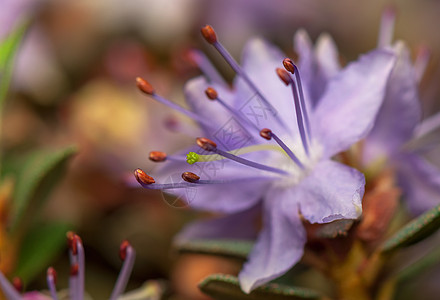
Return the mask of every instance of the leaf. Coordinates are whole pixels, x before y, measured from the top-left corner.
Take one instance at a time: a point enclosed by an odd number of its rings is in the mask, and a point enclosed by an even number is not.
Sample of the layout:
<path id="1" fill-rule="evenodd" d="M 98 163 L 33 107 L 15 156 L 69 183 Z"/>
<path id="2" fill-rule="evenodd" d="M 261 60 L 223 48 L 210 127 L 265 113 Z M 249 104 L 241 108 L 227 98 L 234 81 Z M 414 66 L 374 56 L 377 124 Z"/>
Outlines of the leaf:
<path id="1" fill-rule="evenodd" d="M 168 288 L 168 283 L 164 281 L 158 280 L 149 280 L 143 284 L 140 288 L 130 291 L 118 297 L 118 300 L 160 300 L 167 290 Z"/>
<path id="2" fill-rule="evenodd" d="M 416 277 L 424 272 L 440 263 L 440 248 L 438 245 L 435 249 L 415 262 L 398 273 L 396 277 L 397 282 L 400 283 L 409 282 L 411 279 Z"/>
<path id="3" fill-rule="evenodd" d="M 29 224 L 32 218 L 35 214 L 42 206 L 52 189 L 61 178 L 66 168 L 68 160 L 77 152 L 76 147 L 70 146 L 65 148 L 57 150 L 38 150 L 31 153 L 25 160 L 21 169 L 17 171 L 16 183 L 13 198 L 13 204 L 11 218 L 11 227 L 14 231 L 23 219 Z"/>
<path id="4" fill-rule="evenodd" d="M 27 28 L 27 24 L 19 26 L 13 31 L 3 40 L 0 43 L 0 112 L 2 110 L 8 90 L 12 73 L 14 59 L 18 49 L 21 41 Z"/>
<path id="5" fill-rule="evenodd" d="M 258 300 L 269 299 L 273 300 L 296 299 L 321 299 L 322 295 L 314 290 L 298 287 L 294 287 L 271 283 L 261 286 L 254 290 L 250 294 L 246 294 L 241 290 L 237 277 L 231 275 L 219 274 L 214 274 L 205 278 L 199 285 L 201 291 L 215 299 L 222 300 L 226 299 L 231 300 Z"/>
<path id="6" fill-rule="evenodd" d="M 253 242 L 248 241 L 244 240 L 210 239 L 204 239 L 202 240 L 194 240 L 178 244 L 177 247 L 180 252 L 186 252 L 208 254 L 245 259 L 246 259 L 251 250 L 253 246 Z"/>
<path id="7" fill-rule="evenodd" d="M 384 253 L 390 252 L 399 248 L 408 246 L 413 244 L 427 237 L 439 229 L 440 225 L 440 204 L 412 221 L 406 225 L 395 234 L 382 245 L 381 250 Z"/>
<path id="8" fill-rule="evenodd" d="M 24 239 L 21 248 L 18 259 L 18 263 L 16 271 L 16 275 L 20 277 L 24 282 L 28 282 L 41 272 L 48 267 L 48 265 L 64 246 L 66 239 L 66 233 L 71 227 L 70 225 L 62 223 L 51 223 L 33 227 L 27 234 Z"/>

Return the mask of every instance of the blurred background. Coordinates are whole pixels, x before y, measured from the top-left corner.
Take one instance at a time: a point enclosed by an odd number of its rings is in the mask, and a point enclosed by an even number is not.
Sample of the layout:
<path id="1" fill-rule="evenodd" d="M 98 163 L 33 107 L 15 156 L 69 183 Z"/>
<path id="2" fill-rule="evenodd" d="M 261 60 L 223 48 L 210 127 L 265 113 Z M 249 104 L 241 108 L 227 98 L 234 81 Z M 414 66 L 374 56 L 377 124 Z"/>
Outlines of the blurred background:
<path id="1" fill-rule="evenodd" d="M 243 46 L 250 37 L 261 36 L 276 44 L 293 57 L 293 34 L 300 28 L 305 28 L 314 41 L 322 32 L 329 32 L 337 43 L 343 63 L 375 48 L 382 10 L 391 4 L 397 11 L 395 38 L 405 40 L 414 57 L 419 46 L 429 47 L 432 56 L 421 85 L 421 95 L 425 117 L 439 110 L 440 50 L 440 1 L 430 0 L 372 1 L 326 0 L 124 0 L 0 0 L 0 39 L 21 22 L 30 22 L 16 59 L 12 82 L 4 114 L 1 145 L 5 152 L 21 153 L 33 148 L 75 144 L 79 151 L 69 164 L 67 171 L 43 208 L 42 219 L 67 222 L 82 238 L 86 248 L 87 276 L 87 290 L 96 299 L 104 299 L 109 295 L 120 266 L 117 254 L 121 240 L 128 239 L 137 250 L 138 255 L 129 289 L 138 287 L 146 280 L 156 278 L 176 279 L 172 287 L 180 293 L 179 299 L 197 299 L 195 284 L 202 276 L 222 267 L 225 272 L 238 272 L 239 263 L 226 263 L 205 257 L 184 257 L 176 255 L 171 248 L 172 237 L 188 222 L 198 216 L 182 207 L 172 205 L 159 193 L 127 186 L 126 180 L 138 166 L 148 172 L 154 168 L 147 155 L 152 150 L 172 152 L 192 143 L 191 138 L 175 129 L 186 125 L 178 114 L 146 97 L 137 90 L 134 79 L 139 75 L 149 80 L 160 94 L 173 101 L 184 103 L 182 89 L 186 80 L 199 73 L 186 57 L 187 49 L 198 48 L 205 52 L 228 81 L 235 75 L 201 37 L 199 28 L 208 23 L 214 27 L 221 42 L 238 60 Z M 68 264 L 67 250 L 63 247 L 51 260 L 60 273 L 59 286 L 67 286 Z M 25 283 L 27 290 L 45 287 L 45 270 L 41 269 Z M 14 266 L 9 273 L 14 276 Z"/>

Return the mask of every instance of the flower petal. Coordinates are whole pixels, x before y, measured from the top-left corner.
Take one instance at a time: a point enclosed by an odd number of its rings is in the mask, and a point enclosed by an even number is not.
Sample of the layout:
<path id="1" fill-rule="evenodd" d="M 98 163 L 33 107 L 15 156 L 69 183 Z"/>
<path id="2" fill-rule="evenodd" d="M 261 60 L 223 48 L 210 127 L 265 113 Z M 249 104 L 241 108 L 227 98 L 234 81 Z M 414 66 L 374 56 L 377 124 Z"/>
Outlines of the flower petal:
<path id="1" fill-rule="evenodd" d="M 326 33 L 322 33 L 318 38 L 316 42 L 315 53 L 316 58 L 320 73 L 323 78 L 323 82 L 328 82 L 331 78 L 338 74 L 341 69 L 340 62 L 339 64 L 338 50 L 336 45 L 334 41 L 330 35 Z"/>
<path id="2" fill-rule="evenodd" d="M 271 192 L 271 198 L 264 203 L 264 226 L 254 247 L 249 257 L 249 259 L 244 265 L 242 270 L 239 275 L 239 279 L 242 290 L 247 293 L 251 292 L 255 288 L 276 278 L 288 271 L 294 265 L 299 261 L 303 254 L 303 250 L 306 240 L 306 233 L 299 217 L 297 203 L 290 198 L 288 194 L 284 193 L 278 189 Z"/>
<path id="3" fill-rule="evenodd" d="M 421 157 L 415 154 L 402 154 L 395 161 L 397 171 L 398 181 L 406 196 L 406 202 L 411 212 L 415 214 L 420 214 L 440 203 L 440 170 Z"/>
<path id="4" fill-rule="evenodd" d="M 194 222 L 188 225 L 179 233 L 175 239 L 177 244 L 196 239 L 246 239 L 251 240 L 255 239 L 258 231 L 258 219 L 261 213 L 261 205 L 257 205 L 254 207 L 235 214 L 231 214 L 219 217 Z"/>
<path id="5" fill-rule="evenodd" d="M 366 161 L 370 161 L 375 159 L 382 155 L 392 156 L 404 143 L 411 139 L 416 125 L 420 122 L 421 116 L 421 112 L 420 101 L 418 95 L 418 84 L 408 49 L 403 43 L 397 43 L 393 50 L 397 56 L 397 60 L 389 79 L 384 101 L 382 106 L 376 119 L 375 125 L 367 137 L 364 150 Z"/>
<path id="6" fill-rule="evenodd" d="M 361 215 L 362 209 L 361 201 L 364 193 L 365 183 L 365 179 L 362 173 L 348 166 L 330 160 L 326 160 L 319 163 L 314 169 L 313 173 L 306 178 L 296 187 L 291 190 L 291 198 L 299 199 L 300 210 L 303 216 L 312 223 L 326 223 L 340 219 L 356 219 Z"/>
<path id="7" fill-rule="evenodd" d="M 318 99 L 315 92 L 316 88 L 316 84 L 314 80 L 316 76 L 316 63 L 314 51 L 312 42 L 307 32 L 303 29 L 299 29 L 294 36 L 294 50 L 298 53 L 299 57 L 298 62 L 298 68 L 300 72 L 301 80 L 303 84 L 303 91 L 306 99 L 309 103 L 309 106 L 312 107 L 316 105 Z"/>
<path id="8" fill-rule="evenodd" d="M 330 157 L 339 152 L 347 149 L 353 144 L 365 136 L 373 126 L 375 118 L 382 103 L 385 93 L 385 89 L 388 78 L 394 64 L 395 59 L 393 54 L 384 50 L 377 50 L 363 56 L 357 61 L 350 64 L 334 78 L 329 84 L 325 93 L 317 106 L 313 116 L 313 130 L 320 138 L 325 150 L 325 156 Z"/>

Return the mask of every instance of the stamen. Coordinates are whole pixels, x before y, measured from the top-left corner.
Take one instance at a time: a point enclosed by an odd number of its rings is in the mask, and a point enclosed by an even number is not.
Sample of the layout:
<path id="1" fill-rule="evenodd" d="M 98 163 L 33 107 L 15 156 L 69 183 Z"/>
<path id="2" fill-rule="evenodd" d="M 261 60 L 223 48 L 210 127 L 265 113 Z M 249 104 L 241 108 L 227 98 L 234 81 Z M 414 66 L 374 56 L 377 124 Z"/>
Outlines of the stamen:
<path id="1" fill-rule="evenodd" d="M 0 286 L 4 294 L 8 300 L 21 300 L 22 298 L 20 294 L 21 293 L 18 293 L 14 286 L 10 283 L 1 271 L 0 272 Z"/>
<path id="2" fill-rule="evenodd" d="M 215 48 L 222 56 L 225 60 L 231 67 L 247 84 L 259 97 L 264 103 L 268 107 L 276 114 L 276 110 L 261 92 L 259 89 L 241 67 L 235 60 L 230 53 L 226 50 L 222 44 L 218 42 L 215 31 L 210 25 L 207 25 L 201 29 L 202 34 L 208 43 L 212 44 Z M 275 119 L 282 125 L 285 125 L 280 117 Z"/>
<path id="3" fill-rule="evenodd" d="M 431 55 L 431 53 L 428 47 L 424 46 L 420 46 L 417 50 L 416 58 L 414 64 L 414 69 L 415 75 L 417 82 L 421 83 L 420 82 L 424 75 Z"/>
<path id="4" fill-rule="evenodd" d="M 287 154 L 299 167 L 303 169 L 305 168 L 304 166 L 290 148 L 275 134 L 269 129 L 266 128 L 261 130 L 260 135 L 269 141 L 272 137 L 278 144 Z"/>
<path id="5" fill-rule="evenodd" d="M 381 22 L 379 31 L 377 47 L 380 48 L 391 46 L 394 31 L 395 19 L 396 15 L 395 10 L 393 7 L 387 7 L 384 11 L 381 18 Z"/>
<path id="6" fill-rule="evenodd" d="M 212 125 L 209 121 L 201 117 L 193 112 L 186 109 L 166 99 L 155 93 L 154 88 L 144 79 L 140 77 L 136 78 L 137 87 L 144 93 L 150 96 L 157 101 L 181 113 L 186 115 L 194 120 L 203 124 L 206 126 L 211 127 Z"/>
<path id="7" fill-rule="evenodd" d="M 191 60 L 201 71 L 208 79 L 210 82 L 214 82 L 227 86 L 227 84 L 223 78 L 218 72 L 207 57 L 200 51 L 195 49 L 191 49 L 193 50 L 188 51 L 188 56 Z"/>
<path id="8" fill-rule="evenodd" d="M 210 151 L 242 164 L 245 165 L 262 170 L 267 171 L 273 172 L 278 174 L 287 175 L 288 173 L 280 169 L 264 165 L 248 160 L 217 148 L 216 144 L 210 140 L 205 138 L 198 138 L 197 140 L 197 144 L 203 149 L 207 151 Z M 214 143 L 214 145 L 210 143 L 205 141 L 209 141 L 213 143 Z"/>
<path id="9" fill-rule="evenodd" d="M 200 179 L 200 177 L 194 173 L 190 172 L 185 172 L 181 175 L 184 181 L 192 183 L 197 183 Z"/>
<path id="10" fill-rule="evenodd" d="M 71 275 L 69 281 L 69 287 L 70 295 L 71 299 L 76 300 L 82 300 L 84 297 L 85 263 L 84 251 L 81 239 L 78 235 L 72 232 L 68 232 L 67 235 L 68 244 L 70 249 L 69 254 L 71 265 Z"/>
<path id="11" fill-rule="evenodd" d="M 297 122 L 301 138 L 306 154 L 309 155 L 309 150 L 307 138 L 306 136 L 304 123 L 303 118 L 303 112 L 301 108 L 301 105 L 297 90 L 295 82 L 287 72 L 287 71 L 277 67 L 276 71 L 282 81 L 287 85 L 291 85 L 295 108 Z"/>
<path id="12" fill-rule="evenodd" d="M 154 178 L 145 173 L 144 171 L 138 168 L 134 172 L 134 174 L 138 182 L 142 185 L 149 185 L 155 183 L 155 182 Z"/>
<path id="13" fill-rule="evenodd" d="M 123 265 L 118 277 L 117 281 L 111 295 L 110 300 L 116 300 L 124 291 L 133 268 L 136 254 L 134 249 L 132 247 L 129 242 L 125 240 L 121 243 L 120 250 L 119 254 L 122 261 L 123 261 Z"/>
<path id="14" fill-rule="evenodd" d="M 167 154 L 165 152 L 159 151 L 151 151 L 149 154 L 149 158 L 151 161 L 158 162 L 162 162 L 166 161 L 167 157 Z"/>
<path id="15" fill-rule="evenodd" d="M 23 291 L 23 282 L 20 277 L 14 277 L 12 280 L 12 284 L 17 291 L 17 292 L 22 293 Z"/>
<path id="16" fill-rule="evenodd" d="M 49 290 L 51 294 L 53 300 L 58 300 L 57 292 L 56 291 L 56 287 L 57 275 L 55 270 L 53 267 L 49 267 L 47 271 L 47 282 Z"/>

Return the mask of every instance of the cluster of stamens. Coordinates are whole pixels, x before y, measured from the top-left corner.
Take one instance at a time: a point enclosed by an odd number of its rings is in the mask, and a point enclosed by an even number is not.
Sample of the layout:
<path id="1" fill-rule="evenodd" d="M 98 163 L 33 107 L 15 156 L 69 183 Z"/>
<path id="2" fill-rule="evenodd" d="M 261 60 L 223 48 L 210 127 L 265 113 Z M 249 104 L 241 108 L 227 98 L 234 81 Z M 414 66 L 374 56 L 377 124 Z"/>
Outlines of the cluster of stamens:
<path id="1" fill-rule="evenodd" d="M 85 258 L 83 245 L 80 237 L 73 232 L 67 232 L 67 241 L 69 250 L 70 264 L 69 291 L 69 298 L 73 300 L 84 300 L 85 266 Z M 136 253 L 128 241 L 122 241 L 120 248 L 119 255 L 123 263 L 122 267 L 111 295 L 109 299 L 114 300 L 118 299 L 125 289 L 133 267 Z M 23 284 L 19 278 L 14 278 L 12 284 L 11 284 L 0 271 L 0 286 L 4 294 L 8 300 L 21 300 L 25 298 L 22 295 Z M 57 300 L 59 299 L 56 288 L 57 278 L 57 273 L 53 267 L 49 267 L 47 270 L 47 283 L 52 299 Z"/>
<path id="2" fill-rule="evenodd" d="M 204 92 L 210 101 L 217 102 L 232 115 L 242 129 L 254 137 L 257 133 L 266 140 L 274 140 L 278 145 L 259 144 L 228 151 L 219 148 L 215 142 L 205 137 L 196 138 L 196 144 L 207 153 L 211 151 L 212 155 L 203 155 L 192 152 L 187 154 L 186 161 L 190 164 L 201 162 L 228 159 L 250 167 L 284 176 L 292 175 L 285 170 L 252 161 L 238 155 L 256 151 L 268 150 L 281 152 L 289 158 L 300 170 L 305 170 L 306 166 L 294 153 L 279 136 L 270 129 L 263 129 L 259 128 L 239 111 L 227 104 L 221 97 L 215 87 L 208 87 Z M 310 157 L 311 130 L 302 88 L 301 80 L 298 69 L 291 59 L 287 58 L 282 62 L 285 69 L 279 68 L 275 70 L 282 82 L 291 87 L 297 122 L 303 148 L 306 156 Z M 249 86 L 268 108 L 275 110 L 271 104 L 256 85 L 218 40 L 214 29 L 207 24 L 201 31 L 206 41 L 216 49 L 235 72 Z M 172 189 L 204 184 L 224 183 L 229 181 L 221 180 L 204 180 L 194 173 L 185 172 L 181 175 L 184 182 L 179 183 L 157 184 L 153 178 L 140 169 L 135 169 L 134 174 L 137 180 L 143 187 L 151 189 Z M 143 92 L 158 101 L 186 115 L 207 127 L 216 130 L 208 119 L 184 108 L 156 94 L 154 88 L 144 78 L 136 78 L 138 88 Z M 200 52 L 195 51 L 189 56 L 209 80 L 219 78 L 218 74 L 205 56 Z M 184 161 L 183 157 L 170 156 L 163 152 L 153 150 L 148 157 L 154 162 L 162 162 L 167 160 Z M 276 118 L 279 124 L 286 128 L 281 118 Z"/>

